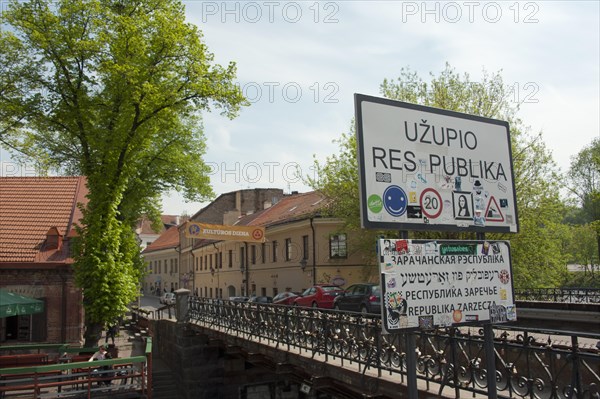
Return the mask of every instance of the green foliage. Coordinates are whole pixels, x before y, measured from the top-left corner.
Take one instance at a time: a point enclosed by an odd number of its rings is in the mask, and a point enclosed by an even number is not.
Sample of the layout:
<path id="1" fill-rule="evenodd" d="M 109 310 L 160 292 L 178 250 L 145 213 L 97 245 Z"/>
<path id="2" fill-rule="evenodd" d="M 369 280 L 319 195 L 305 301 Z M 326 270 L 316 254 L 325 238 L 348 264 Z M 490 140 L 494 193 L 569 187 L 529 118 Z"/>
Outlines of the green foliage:
<path id="1" fill-rule="evenodd" d="M 405 69 L 401 69 L 399 78 L 395 80 L 385 79 L 380 87 L 383 96 L 391 99 L 508 121 L 510 125 L 517 200 L 521 231 L 516 235 L 488 234 L 488 239 L 505 239 L 511 242 L 515 286 L 557 286 L 564 277 L 566 261 L 563 248 L 569 230 L 560 223 L 564 210 L 558 195 L 561 180 L 556 171 L 556 167 L 539 134 L 533 138 L 517 117 L 518 106 L 510 103 L 510 92 L 499 73 L 489 74 L 484 71 L 481 80 L 473 81 L 468 74 L 461 75 L 448 65 L 438 75 L 430 74 L 430 81 L 425 81 L 415 72 Z M 344 134 L 338 141 L 341 153 L 329 157 L 324 164 L 314 163 L 320 178 L 309 181 L 310 186 L 331 198 L 330 215 L 345 220 L 345 227 L 356 239 L 354 245 L 373 254 L 375 238 L 381 236 L 396 237 L 399 233 L 390 231 L 368 231 L 360 229 L 358 190 L 358 167 L 356 155 L 356 140 L 352 128 L 349 134 Z M 413 238 L 429 238 L 474 239 L 473 234 L 457 233 L 409 232 Z"/>
<path id="2" fill-rule="evenodd" d="M 600 251 L 600 189 L 599 185 L 600 171 L 600 139 L 595 138 L 588 146 L 581 150 L 577 156 L 572 159 L 571 165 L 568 175 L 570 192 L 575 198 L 580 208 L 573 207 L 565 220 L 574 225 L 574 239 L 570 249 L 573 259 L 583 265 L 590 268 L 592 275 L 594 271 L 594 264 L 600 264 L 598 255 Z"/>
<path id="3" fill-rule="evenodd" d="M 562 287 L 567 288 L 569 287 L 574 288 L 583 288 L 600 289 L 600 279 L 596 273 L 595 275 L 591 274 L 582 272 L 570 272 L 566 277 Z"/>
<path id="4" fill-rule="evenodd" d="M 591 222 L 600 220 L 600 138 L 595 138 L 592 143 L 580 151 L 577 156 L 573 158 L 568 175 L 570 192 L 574 195 L 580 204 L 585 222 Z"/>
<path id="5" fill-rule="evenodd" d="M 18 150 L 23 157 L 32 157 L 63 174 L 82 174 L 86 176 L 89 195 L 75 257 L 76 280 L 84 290 L 87 324 L 92 330 L 100 324 L 110 322 L 125 311 L 125 306 L 137 297 L 137 288 L 143 268 L 132 228 L 142 214 L 155 218 L 160 214 L 160 197 L 163 192 L 174 189 L 182 191 L 187 200 L 204 201 L 213 196 L 208 177 L 209 168 L 202 160 L 206 150 L 199 112 L 216 108 L 232 119 L 247 102 L 234 82 L 236 71 L 234 62 L 225 67 L 214 63 L 196 26 L 186 23 L 183 4 L 176 0 L 34 0 L 11 3 L 3 16 L 10 29 L 0 34 L 0 140 Z"/>
<path id="6" fill-rule="evenodd" d="M 570 228 L 572 236 L 566 251 L 570 256 L 569 263 L 578 264 L 586 267 L 586 273 L 589 266 L 591 272 L 593 273 L 593 266 L 599 264 L 598 255 L 597 228 L 595 222 L 590 224 L 576 225 Z"/>

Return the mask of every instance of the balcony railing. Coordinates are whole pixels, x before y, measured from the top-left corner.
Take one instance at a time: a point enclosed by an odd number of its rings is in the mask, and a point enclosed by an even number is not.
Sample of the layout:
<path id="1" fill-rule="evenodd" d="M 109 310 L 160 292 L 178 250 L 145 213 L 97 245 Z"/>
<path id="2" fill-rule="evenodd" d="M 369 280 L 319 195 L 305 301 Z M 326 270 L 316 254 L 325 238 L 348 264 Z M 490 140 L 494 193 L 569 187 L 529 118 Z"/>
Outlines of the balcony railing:
<path id="1" fill-rule="evenodd" d="M 380 377 L 383 372 L 399 375 L 399 382 L 406 383 L 407 367 L 416 367 L 418 379 L 425 381 L 428 390 L 434 386 L 439 387 L 435 394 L 449 393 L 457 398 L 477 394 L 487 395 L 487 374 L 483 332 L 481 327 L 449 328 L 411 333 L 416 334 L 417 360 L 415 365 L 407 365 L 406 333 L 383 335 L 379 317 L 353 313 L 304 308 L 255 304 L 191 297 L 188 306 L 189 322 L 252 340 L 263 342 L 287 350 L 294 347 L 310 356 L 318 354 L 348 362 L 356 362 L 363 371 L 369 368 L 378 370 Z M 496 370 L 497 392 L 499 398 L 598 398 L 600 384 L 600 352 L 596 344 L 600 342 L 600 334 L 576 333 L 494 326 L 494 347 Z"/>

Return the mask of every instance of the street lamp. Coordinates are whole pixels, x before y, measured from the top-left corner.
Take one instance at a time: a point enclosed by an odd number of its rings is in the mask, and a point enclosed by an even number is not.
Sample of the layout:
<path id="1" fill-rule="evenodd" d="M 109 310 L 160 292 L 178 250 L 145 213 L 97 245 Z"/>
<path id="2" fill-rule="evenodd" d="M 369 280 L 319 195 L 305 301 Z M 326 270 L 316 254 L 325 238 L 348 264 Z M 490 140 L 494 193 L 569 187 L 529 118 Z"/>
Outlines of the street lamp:
<path id="1" fill-rule="evenodd" d="M 300 266 L 303 272 L 304 272 L 305 269 L 307 265 L 307 259 L 303 258 L 300 262 Z"/>

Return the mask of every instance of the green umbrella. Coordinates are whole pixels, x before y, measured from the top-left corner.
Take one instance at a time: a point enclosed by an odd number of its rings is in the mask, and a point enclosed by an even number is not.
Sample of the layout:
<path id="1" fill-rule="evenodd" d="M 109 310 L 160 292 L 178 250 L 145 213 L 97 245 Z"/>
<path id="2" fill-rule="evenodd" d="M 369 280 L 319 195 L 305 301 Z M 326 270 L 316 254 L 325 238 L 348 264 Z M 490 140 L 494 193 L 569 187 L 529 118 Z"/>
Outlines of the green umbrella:
<path id="1" fill-rule="evenodd" d="M 24 296 L 0 289 L 0 318 L 8 317 L 18 315 L 25 315 L 39 313 L 43 312 L 44 308 L 44 303 L 40 300 Z"/>

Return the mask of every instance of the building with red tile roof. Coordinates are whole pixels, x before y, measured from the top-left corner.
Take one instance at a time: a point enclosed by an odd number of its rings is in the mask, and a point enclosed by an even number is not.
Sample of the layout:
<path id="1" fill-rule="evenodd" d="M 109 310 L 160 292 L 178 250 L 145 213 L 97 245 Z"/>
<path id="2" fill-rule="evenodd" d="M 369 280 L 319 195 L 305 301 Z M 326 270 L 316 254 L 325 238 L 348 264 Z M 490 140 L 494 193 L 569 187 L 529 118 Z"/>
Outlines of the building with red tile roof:
<path id="1" fill-rule="evenodd" d="M 148 274 L 145 281 L 145 287 L 158 287 L 158 293 L 173 287 L 190 289 L 195 295 L 217 298 L 254 295 L 273 296 L 285 290 L 300 291 L 316 283 L 333 283 L 342 286 L 356 282 L 371 280 L 377 281 L 378 276 L 377 267 L 365 265 L 363 255 L 358 251 L 350 251 L 347 236 L 342 230 L 342 221 L 324 216 L 329 202 L 321 193 L 317 192 L 283 194 L 283 190 L 268 191 L 254 190 L 241 190 L 225 194 L 192 216 L 190 221 L 227 226 L 262 226 L 265 230 L 266 242 L 250 242 L 192 238 L 186 236 L 186 223 L 180 224 L 178 241 L 169 230 L 142 253 L 148 265 Z"/>
<path id="2" fill-rule="evenodd" d="M 175 290 L 179 288 L 179 231 L 177 226 L 171 226 L 153 242 L 146 247 L 142 254 L 148 265 L 147 269 L 148 273 L 142 285 L 145 293 L 156 294 L 167 291 Z"/>
<path id="3" fill-rule="evenodd" d="M 159 230 L 155 231 L 152 226 L 152 222 L 146 217 L 142 217 L 139 221 L 136 228 L 136 233 L 142 250 L 143 250 L 157 239 L 172 226 L 177 226 L 185 219 L 177 215 L 161 215 L 161 225 Z"/>
<path id="4" fill-rule="evenodd" d="M 67 342 L 80 343 L 82 336 L 83 326 L 82 293 L 75 285 L 72 271 L 71 240 L 75 233 L 75 226 L 83 216 L 77 204 L 85 204 L 87 191 L 85 177 L 0 177 L 0 288 L 44 301 L 44 313 L 24 316 L 14 316 L 0 319 L 0 342 L 7 341 Z"/>

